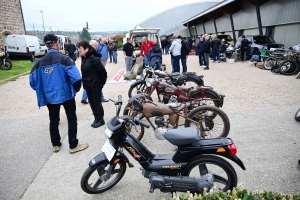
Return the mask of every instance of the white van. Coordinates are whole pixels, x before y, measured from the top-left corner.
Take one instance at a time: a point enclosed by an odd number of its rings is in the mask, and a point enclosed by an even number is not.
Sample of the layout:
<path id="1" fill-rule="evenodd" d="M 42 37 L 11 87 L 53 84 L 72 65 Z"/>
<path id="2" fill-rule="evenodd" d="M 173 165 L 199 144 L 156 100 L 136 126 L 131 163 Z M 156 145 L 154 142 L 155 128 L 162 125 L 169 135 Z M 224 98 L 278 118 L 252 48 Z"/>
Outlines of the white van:
<path id="1" fill-rule="evenodd" d="M 9 55 L 14 56 L 24 56 L 28 57 L 37 56 L 42 56 L 46 54 L 47 52 L 47 48 L 43 43 L 41 40 L 34 36 L 26 35 L 8 35 L 5 40 L 5 44 L 7 48 Z"/>
<path id="2" fill-rule="evenodd" d="M 60 45 L 60 49 L 64 49 L 64 43 L 69 41 L 69 37 L 64 35 L 55 35 L 58 37 Z"/>

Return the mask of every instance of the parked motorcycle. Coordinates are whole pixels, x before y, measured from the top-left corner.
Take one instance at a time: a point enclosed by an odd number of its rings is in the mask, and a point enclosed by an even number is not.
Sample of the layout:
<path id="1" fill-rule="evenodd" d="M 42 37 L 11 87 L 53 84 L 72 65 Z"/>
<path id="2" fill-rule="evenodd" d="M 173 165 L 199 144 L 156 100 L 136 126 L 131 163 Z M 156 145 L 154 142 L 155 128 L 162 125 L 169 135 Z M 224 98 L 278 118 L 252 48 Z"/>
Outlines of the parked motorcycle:
<path id="1" fill-rule="evenodd" d="M 204 85 L 203 76 L 197 76 L 195 72 L 186 72 L 180 75 L 179 72 L 176 72 L 169 74 L 165 72 L 157 70 L 154 70 L 150 67 L 148 67 L 143 70 L 143 76 L 144 78 L 135 82 L 131 85 L 129 90 L 128 93 L 128 97 L 130 98 L 134 95 L 140 93 L 146 89 L 147 88 L 146 84 L 146 80 L 153 77 L 153 75 L 155 75 L 159 78 L 161 79 L 168 78 L 172 84 L 176 86 L 183 85 L 188 85 L 192 83 L 195 85 L 203 86 Z"/>
<path id="2" fill-rule="evenodd" d="M 191 109 L 188 108 L 193 107 L 194 103 L 193 102 L 181 103 L 174 103 L 164 104 L 160 103 L 156 104 L 149 100 L 148 100 L 146 95 L 142 94 L 139 94 L 129 99 L 128 103 L 123 112 L 123 115 L 128 115 L 132 117 L 137 117 L 140 119 L 145 118 L 152 128 L 153 128 L 155 137 L 159 140 L 165 140 L 165 134 L 169 131 L 177 128 L 180 126 L 190 127 L 192 126 L 196 127 L 199 131 L 200 137 L 205 138 L 210 138 L 225 137 L 229 134 L 230 128 L 230 122 L 228 117 L 221 109 L 211 106 L 201 106 Z M 135 137 L 139 140 L 141 140 L 144 134 L 144 130 L 142 126 L 137 132 L 131 125 L 127 126 L 127 131 L 131 133 Z M 178 124 L 183 117 L 185 120 L 183 124 Z M 155 125 L 149 120 L 154 118 Z"/>
<path id="3" fill-rule="evenodd" d="M 12 62 L 9 60 L 8 59 L 9 54 L 8 53 L 6 49 L 1 48 L 2 53 L 1 51 L 0 54 L 0 69 L 3 70 L 10 70 L 12 67 Z"/>
<path id="4" fill-rule="evenodd" d="M 152 93 L 156 90 L 159 103 L 160 102 L 166 103 L 177 102 L 181 103 L 185 102 L 194 101 L 196 105 L 196 107 L 200 105 L 211 103 L 217 107 L 222 107 L 224 100 L 225 95 L 220 95 L 214 91 L 212 87 L 202 86 L 184 86 L 174 85 L 172 81 L 166 80 L 162 80 L 156 75 L 152 75 L 152 78 L 147 78 L 145 84 L 145 88 L 144 86 L 136 93 L 142 93 L 147 94 L 148 99 L 152 100 Z M 129 91 L 133 88 L 130 88 L 129 90 Z"/>
<path id="5" fill-rule="evenodd" d="M 149 127 L 149 125 L 136 118 L 119 117 L 122 101 L 121 96 L 119 96 L 117 101 L 113 103 L 118 106 L 116 115 L 107 123 L 104 134 L 108 138 L 102 149 L 102 153 L 92 159 L 89 164 L 81 179 L 81 187 L 86 193 L 93 194 L 101 193 L 108 190 L 118 183 L 123 177 L 126 171 L 126 163 L 130 168 L 134 166 L 123 152 L 123 148 L 142 166 L 142 175 L 149 180 L 150 188 L 149 192 L 153 193 L 155 189 L 160 189 L 161 192 L 181 192 L 202 193 L 205 187 L 208 191 L 214 186 L 221 191 L 232 190 L 237 184 L 237 175 L 235 170 L 230 163 L 223 158 L 229 159 L 237 164 L 245 171 L 245 167 L 242 161 L 236 156 L 237 150 L 233 141 L 229 138 L 205 139 L 200 139 L 197 128 L 190 128 L 169 130 L 165 135 L 166 139 L 172 144 L 177 146 L 178 150 L 173 154 L 153 154 L 141 143 L 129 133 L 126 130 L 126 124 L 131 122 L 134 126 L 139 124 L 145 127 Z"/>
<path id="6" fill-rule="evenodd" d="M 295 117 L 295 119 L 296 121 L 300 121 L 300 109 L 296 112 Z"/>

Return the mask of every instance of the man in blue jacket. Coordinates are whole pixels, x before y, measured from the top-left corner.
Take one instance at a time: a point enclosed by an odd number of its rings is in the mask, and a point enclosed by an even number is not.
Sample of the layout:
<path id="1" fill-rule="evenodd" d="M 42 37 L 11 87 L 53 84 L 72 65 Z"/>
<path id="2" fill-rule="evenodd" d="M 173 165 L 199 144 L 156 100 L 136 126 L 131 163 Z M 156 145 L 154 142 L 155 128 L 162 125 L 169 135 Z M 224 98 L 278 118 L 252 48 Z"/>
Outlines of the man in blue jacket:
<path id="1" fill-rule="evenodd" d="M 72 154 L 87 148 L 89 144 L 78 144 L 77 133 L 77 126 L 76 105 L 74 97 L 81 87 L 81 76 L 77 68 L 71 58 L 59 52 L 59 45 L 58 38 L 52 34 L 47 34 L 44 38 L 44 42 L 48 49 L 48 53 L 42 58 L 38 60 L 32 69 L 29 77 L 30 85 L 36 92 L 38 104 L 39 108 L 46 105 L 49 111 L 50 125 L 50 134 L 54 152 L 58 152 L 60 150 L 61 140 L 58 127 L 60 119 L 60 110 L 61 104 L 64 108 L 68 119 L 68 132 L 70 152 Z"/>
<path id="2" fill-rule="evenodd" d="M 100 42 L 99 41 L 98 46 L 96 50 L 98 53 L 102 55 L 101 58 L 101 62 L 105 69 L 107 63 L 108 57 L 108 48 L 106 44 L 106 39 L 102 38 Z"/>

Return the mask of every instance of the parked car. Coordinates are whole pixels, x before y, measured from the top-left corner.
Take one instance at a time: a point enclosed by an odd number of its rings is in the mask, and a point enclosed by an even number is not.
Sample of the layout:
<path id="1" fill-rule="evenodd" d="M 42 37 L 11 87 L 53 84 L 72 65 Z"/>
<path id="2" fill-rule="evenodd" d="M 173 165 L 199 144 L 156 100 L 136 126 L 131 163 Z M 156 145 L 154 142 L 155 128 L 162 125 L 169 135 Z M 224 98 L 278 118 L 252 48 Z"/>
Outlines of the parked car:
<path id="1" fill-rule="evenodd" d="M 7 50 L 10 56 L 18 56 L 29 57 L 31 58 L 37 56 L 42 56 L 46 54 L 48 49 L 47 48 L 43 43 L 41 40 L 34 36 L 26 35 L 8 35 L 5 40 L 5 44 L 7 48 Z"/>
<path id="2" fill-rule="evenodd" d="M 226 34 L 217 34 L 217 38 L 221 40 L 223 39 L 227 40 L 225 41 L 228 42 L 230 46 L 234 46 L 235 45 L 234 41 L 230 35 Z M 211 41 L 214 37 L 214 35 L 210 35 L 211 37 Z"/>
<path id="3" fill-rule="evenodd" d="M 273 38 L 269 36 L 257 35 L 253 36 L 249 35 L 245 35 L 246 39 L 248 39 L 249 43 L 251 46 L 251 48 L 252 54 L 257 55 L 259 55 L 259 50 L 266 48 L 269 50 L 271 48 L 281 48 L 285 46 L 283 44 L 279 44 L 275 42 Z"/>

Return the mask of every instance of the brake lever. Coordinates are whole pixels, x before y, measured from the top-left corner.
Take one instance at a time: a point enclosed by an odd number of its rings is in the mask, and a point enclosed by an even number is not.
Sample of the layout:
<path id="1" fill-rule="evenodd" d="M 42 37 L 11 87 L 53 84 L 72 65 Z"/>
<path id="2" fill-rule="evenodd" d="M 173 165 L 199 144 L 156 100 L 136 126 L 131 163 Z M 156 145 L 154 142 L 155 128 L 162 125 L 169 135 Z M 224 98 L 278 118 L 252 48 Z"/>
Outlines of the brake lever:
<path id="1" fill-rule="evenodd" d="M 132 121 L 134 120 L 129 119 L 129 122 L 133 125 L 134 125 L 136 132 L 138 132 L 137 125 Z"/>

